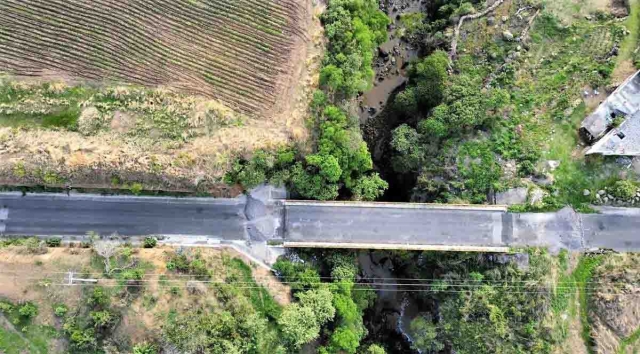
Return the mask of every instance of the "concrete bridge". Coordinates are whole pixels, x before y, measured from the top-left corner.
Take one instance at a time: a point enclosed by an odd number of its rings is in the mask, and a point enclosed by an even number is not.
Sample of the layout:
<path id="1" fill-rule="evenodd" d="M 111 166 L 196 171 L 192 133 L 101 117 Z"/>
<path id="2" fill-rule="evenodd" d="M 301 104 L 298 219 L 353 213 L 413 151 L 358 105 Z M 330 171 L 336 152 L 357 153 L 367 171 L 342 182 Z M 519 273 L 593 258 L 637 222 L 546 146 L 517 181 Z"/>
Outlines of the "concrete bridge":
<path id="1" fill-rule="evenodd" d="M 552 213 L 535 213 L 515 214 L 507 212 L 506 206 L 493 206 L 292 201 L 279 199 L 272 190 L 266 189 L 233 199 L 108 196 L 78 194 L 40 194 L 0 193 L 0 234 L 81 237 L 91 231 L 104 235 L 118 234 L 124 236 L 162 235 L 172 242 L 199 244 L 233 243 L 265 248 L 269 246 L 302 247 L 427 250 L 489 251 L 504 252 L 513 247 L 540 246 L 556 249 L 586 250 L 596 248 L 605 248 L 620 251 L 640 251 L 640 209 L 612 208 L 599 208 L 599 214 L 579 214 L 568 208 Z"/>

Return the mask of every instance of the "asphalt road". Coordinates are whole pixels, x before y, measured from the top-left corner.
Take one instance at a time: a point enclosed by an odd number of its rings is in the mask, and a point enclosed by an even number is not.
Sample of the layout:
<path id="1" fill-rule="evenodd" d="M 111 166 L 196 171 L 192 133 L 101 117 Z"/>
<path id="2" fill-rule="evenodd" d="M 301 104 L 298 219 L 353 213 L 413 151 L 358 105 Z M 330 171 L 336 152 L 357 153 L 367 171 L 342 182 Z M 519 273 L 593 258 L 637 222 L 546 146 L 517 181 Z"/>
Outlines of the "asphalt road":
<path id="1" fill-rule="evenodd" d="M 413 204 L 359 203 L 328 203 L 289 201 L 274 201 L 268 193 L 233 199 L 141 197 L 109 197 L 79 194 L 40 194 L 0 193 L 0 235 L 84 235 L 91 231 L 104 235 L 116 233 L 125 236 L 164 235 L 203 236 L 226 240 L 268 241 L 275 238 L 289 242 L 316 243 L 351 243 L 356 244 L 502 247 L 515 246 L 544 246 L 552 249 L 567 248 L 576 250 L 594 248 L 608 248 L 620 251 L 640 251 L 640 209 L 600 208 L 600 214 L 577 214 L 569 207 L 555 213 L 510 214 L 502 207 L 480 207 L 464 208 L 444 205 L 436 206 Z"/>
<path id="2" fill-rule="evenodd" d="M 370 243 L 481 246 L 502 246 L 503 218 L 504 211 L 497 208 L 464 210 L 456 209 L 441 209 L 415 204 L 392 205 L 386 204 L 366 204 L 362 205 L 334 203 L 312 203 L 287 201 L 285 205 L 286 214 L 285 235 L 288 242 Z"/>
<path id="3" fill-rule="evenodd" d="M 85 235 L 89 230 L 104 235 L 109 235 L 116 232 L 122 236 L 159 235 L 199 235 L 217 237 L 229 240 L 245 239 L 245 220 L 243 214 L 245 203 L 243 198 L 231 199 L 173 198 L 151 197 L 108 197 L 92 195 L 73 194 L 69 196 L 58 194 L 30 194 L 24 197 L 19 193 L 0 193 L 0 232 L 9 235 Z"/>
<path id="4" fill-rule="evenodd" d="M 601 207 L 598 214 L 586 214 L 582 215 L 582 225 L 585 247 L 588 248 L 606 248 L 624 251 L 640 251 L 640 209 L 634 208 L 623 208 Z"/>

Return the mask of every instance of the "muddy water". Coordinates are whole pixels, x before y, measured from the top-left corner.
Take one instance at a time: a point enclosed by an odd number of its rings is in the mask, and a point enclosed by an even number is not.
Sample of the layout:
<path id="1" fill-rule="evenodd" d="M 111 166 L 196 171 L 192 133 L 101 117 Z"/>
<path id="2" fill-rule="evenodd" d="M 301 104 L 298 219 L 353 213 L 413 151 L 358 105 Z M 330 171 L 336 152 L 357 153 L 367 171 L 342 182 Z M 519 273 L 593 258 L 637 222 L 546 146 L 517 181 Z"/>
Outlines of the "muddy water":
<path id="1" fill-rule="evenodd" d="M 395 269 L 392 260 L 374 252 L 364 251 L 359 253 L 358 261 L 365 278 L 369 279 L 376 278 L 377 297 L 375 305 L 365 312 L 364 323 L 369 331 L 367 341 L 385 344 L 388 354 L 401 354 L 418 353 L 411 348 L 411 338 L 407 332 L 408 326 L 419 310 L 404 292 L 398 291 Z"/>
<path id="2" fill-rule="evenodd" d="M 385 12 L 392 20 L 392 24 L 388 27 L 388 34 L 389 40 L 381 45 L 378 50 L 378 56 L 375 62 L 374 67 L 376 74 L 373 88 L 362 95 L 359 100 L 359 115 L 361 123 L 365 123 L 368 119 L 376 116 L 383 110 L 392 94 L 400 87 L 407 82 L 406 71 L 408 62 L 418 57 L 418 50 L 412 46 L 403 39 L 396 36 L 396 29 L 401 28 L 400 20 L 399 19 L 401 14 L 421 11 L 423 6 L 420 0 L 383 0 L 381 3 L 381 10 Z"/>

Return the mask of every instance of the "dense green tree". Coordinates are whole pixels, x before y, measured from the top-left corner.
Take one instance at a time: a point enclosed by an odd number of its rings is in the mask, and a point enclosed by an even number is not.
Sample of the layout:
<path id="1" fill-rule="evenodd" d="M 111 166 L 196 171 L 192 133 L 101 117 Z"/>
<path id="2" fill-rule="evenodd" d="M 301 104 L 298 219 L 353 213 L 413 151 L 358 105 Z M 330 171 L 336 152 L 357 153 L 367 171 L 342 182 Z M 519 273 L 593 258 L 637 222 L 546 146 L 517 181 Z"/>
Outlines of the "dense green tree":
<path id="1" fill-rule="evenodd" d="M 325 28 L 325 34 L 329 41 L 328 51 L 325 61 L 325 66 L 321 73 L 321 84 L 333 92 L 338 93 L 345 98 L 353 97 L 356 93 L 364 91 L 371 87 L 374 72 L 371 67 L 373 62 L 375 49 L 386 40 L 387 36 L 386 26 L 391 22 L 388 17 L 378 9 L 378 3 L 374 0 L 331 0 L 322 18 Z M 336 75 L 337 71 L 343 75 Z"/>
<path id="2" fill-rule="evenodd" d="M 318 141 L 317 153 L 306 156 L 306 166 L 300 163 L 294 166 L 291 175 L 291 184 L 295 191 L 305 198 L 324 200 L 336 199 L 339 189 L 343 186 L 354 191 L 354 195 L 363 199 L 371 199 L 381 195 L 388 185 L 374 176 L 368 177 L 364 175 L 373 168 L 373 163 L 366 144 L 358 134 L 348 129 L 348 121 L 346 113 L 334 105 L 328 105 L 322 112 L 319 118 L 320 135 Z"/>
<path id="3" fill-rule="evenodd" d="M 325 287 L 298 293 L 296 295 L 299 300 L 300 305 L 304 307 L 308 307 L 312 309 L 315 318 L 321 326 L 335 316 L 335 309 L 332 303 L 333 299 L 333 295 L 331 291 Z"/>
<path id="4" fill-rule="evenodd" d="M 384 349 L 384 348 L 377 344 L 371 344 L 367 349 L 366 354 L 386 354 L 386 352 Z"/>
<path id="5" fill-rule="evenodd" d="M 345 84 L 344 81 L 345 79 L 343 70 L 334 65 L 328 65 L 323 67 L 320 73 L 320 83 L 326 87 L 329 92 L 333 93 L 338 91 L 343 88 Z"/>
<path id="6" fill-rule="evenodd" d="M 222 311 L 214 314 L 201 310 L 197 310 L 179 314 L 166 324 L 164 330 L 165 338 L 183 352 L 193 352 L 219 354 L 234 353 L 253 353 L 258 354 L 263 346 L 267 328 L 267 320 L 254 313 L 247 312 L 234 314 L 229 311 Z M 235 298 L 236 301 L 244 302 L 243 309 L 250 311 L 252 305 L 246 304 L 246 298 Z"/>
<path id="7" fill-rule="evenodd" d="M 330 341 L 329 348 L 330 352 L 335 353 L 347 353 L 352 354 L 356 353 L 358 348 L 360 344 L 360 336 L 355 331 L 348 327 L 344 326 L 339 326 L 341 327 L 336 328 L 331 336 Z"/>
<path id="8" fill-rule="evenodd" d="M 381 178 L 377 172 L 369 176 L 363 176 L 358 179 L 352 189 L 353 197 L 354 200 L 365 201 L 373 201 L 379 198 L 389 186 L 388 183 Z"/>
<path id="9" fill-rule="evenodd" d="M 416 91 L 415 87 L 408 87 L 396 95 L 394 99 L 394 108 L 398 111 L 411 116 L 416 115 L 419 111 L 418 100 Z"/>
<path id="10" fill-rule="evenodd" d="M 401 173 L 417 171 L 421 165 L 425 156 L 420 134 L 414 129 L 407 124 L 403 124 L 393 130 L 392 135 L 391 145 L 395 152 L 392 162 L 394 170 Z"/>
<path id="11" fill-rule="evenodd" d="M 292 290 L 296 291 L 317 288 L 321 282 L 320 276 L 317 271 L 306 264 L 300 263 L 296 263 L 286 260 L 280 259 L 273 265 L 273 269 L 278 273 L 282 280 L 291 284 Z"/>
<path id="12" fill-rule="evenodd" d="M 316 339 L 319 335 L 320 329 L 320 325 L 315 316 L 315 314 L 312 308 L 308 306 L 302 306 L 299 304 L 295 303 L 286 307 L 278 320 L 278 322 L 285 340 L 293 348 L 299 348 L 304 344 Z"/>
<path id="13" fill-rule="evenodd" d="M 311 155 L 307 155 L 306 159 L 308 166 L 317 167 L 320 175 L 325 178 L 328 183 L 335 183 L 339 181 L 343 173 L 338 160 L 335 156 L 328 154 L 315 154 Z"/>
<path id="14" fill-rule="evenodd" d="M 291 175 L 291 183 L 295 191 L 305 198 L 321 200 L 332 200 L 338 198 L 340 185 L 334 183 L 329 183 L 324 177 L 319 174 L 317 169 L 311 168 L 305 168 L 300 162 L 294 166 Z"/>
<path id="15" fill-rule="evenodd" d="M 418 127 L 420 134 L 424 134 L 425 138 L 431 140 L 436 141 L 441 138 L 445 137 L 448 133 L 448 128 L 443 121 L 436 118 L 429 118 L 431 119 L 426 119 L 419 122 Z M 442 109 L 447 109 L 447 106 L 441 105 L 436 107 L 435 111 Z M 442 111 L 438 113 L 434 113 L 434 116 L 441 115 Z"/>
<path id="16" fill-rule="evenodd" d="M 414 91 L 417 97 L 418 103 L 421 109 L 429 109 L 441 102 L 448 77 L 449 58 L 446 52 L 439 50 L 433 53 L 424 59 L 412 65 L 409 70 L 410 84 L 414 87 Z"/>
<path id="17" fill-rule="evenodd" d="M 410 329 L 413 341 L 412 345 L 414 348 L 423 352 L 438 352 L 444 349 L 444 344 L 438 340 L 437 327 L 433 322 L 430 314 L 426 314 L 417 317 L 410 322 Z"/>

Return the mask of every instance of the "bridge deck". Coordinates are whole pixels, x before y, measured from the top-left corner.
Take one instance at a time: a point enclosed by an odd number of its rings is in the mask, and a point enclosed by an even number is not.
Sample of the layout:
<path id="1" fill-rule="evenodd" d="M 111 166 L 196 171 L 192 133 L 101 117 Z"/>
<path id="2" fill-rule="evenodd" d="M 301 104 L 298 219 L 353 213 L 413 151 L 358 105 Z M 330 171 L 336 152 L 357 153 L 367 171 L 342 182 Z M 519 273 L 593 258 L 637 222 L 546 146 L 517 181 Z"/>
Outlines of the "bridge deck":
<path id="1" fill-rule="evenodd" d="M 505 246 L 503 236 L 505 208 L 460 208 L 454 209 L 447 206 L 440 207 L 428 205 L 402 204 L 375 204 L 291 202 L 287 201 L 285 205 L 286 218 L 285 229 L 285 241 L 290 242 L 364 243 L 373 244 L 418 244 L 441 245 L 492 246 Z"/>

